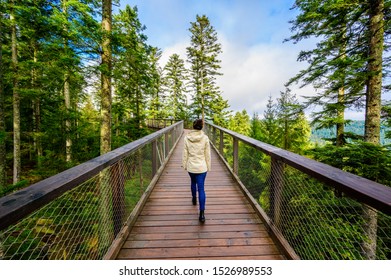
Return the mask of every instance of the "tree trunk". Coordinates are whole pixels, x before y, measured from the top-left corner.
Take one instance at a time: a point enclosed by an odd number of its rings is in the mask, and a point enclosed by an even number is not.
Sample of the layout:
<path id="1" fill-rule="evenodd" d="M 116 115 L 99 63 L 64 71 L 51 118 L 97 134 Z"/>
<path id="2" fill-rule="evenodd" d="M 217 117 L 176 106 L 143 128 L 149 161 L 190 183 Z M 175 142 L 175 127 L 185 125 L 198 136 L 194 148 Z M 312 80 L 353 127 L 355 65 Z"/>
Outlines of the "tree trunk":
<path id="1" fill-rule="evenodd" d="M 111 41 L 110 36 L 112 28 L 112 0 L 102 0 L 102 28 L 103 34 L 102 51 L 101 84 L 102 88 L 101 99 L 101 122 L 100 139 L 101 137 L 100 150 L 101 154 L 108 153 L 111 149 L 111 105 L 112 101 L 111 90 L 111 74 L 112 62 Z"/>
<path id="2" fill-rule="evenodd" d="M 384 16 L 383 12 L 384 8 L 384 0 L 369 0 L 369 14 L 370 18 L 369 29 L 369 47 L 368 70 L 368 78 L 366 102 L 365 129 L 365 133 L 364 137 L 366 142 L 372 143 L 378 145 L 380 142 L 380 124 L 381 102 L 382 78 L 382 60 L 384 40 Z M 365 220 L 364 231 L 367 240 L 362 244 L 363 254 L 365 259 L 376 259 L 377 223 L 377 211 L 366 205 L 363 205 L 363 216 Z"/>
<path id="3" fill-rule="evenodd" d="M 2 49 L 2 45 L 3 35 L 2 30 L 3 26 L 2 25 L 3 15 L 4 14 L 0 13 L 0 192 L 5 189 L 7 180 L 6 179 L 6 147 L 5 142 L 6 132 L 5 127 L 4 106 L 5 100 L 4 95 L 3 72 Z"/>
<path id="4" fill-rule="evenodd" d="M 41 139 L 41 109 L 40 102 L 41 102 L 39 97 L 37 97 L 33 102 L 33 114 L 35 134 L 35 145 L 37 160 L 37 166 L 40 167 L 42 166 L 42 161 L 43 151 Z"/>
<path id="5" fill-rule="evenodd" d="M 70 135 L 71 131 L 71 126 L 70 115 L 71 109 L 70 86 L 70 80 L 69 82 L 70 76 L 69 71 L 66 67 L 64 77 L 64 84 L 63 88 L 64 98 L 66 113 L 65 123 L 66 135 L 66 162 L 69 162 L 68 163 L 72 161 L 72 140 Z M 63 12 L 65 19 L 68 20 L 67 9 L 67 0 L 62 0 Z M 64 50 L 66 57 L 68 54 L 68 43 L 66 38 L 64 38 Z M 64 24 L 63 28 L 64 30 L 64 34 L 68 34 L 68 29 L 66 25 Z"/>
<path id="6" fill-rule="evenodd" d="M 203 124 L 205 121 L 205 112 L 204 95 L 204 90 L 203 75 L 203 71 L 202 67 L 200 72 L 201 76 L 200 74 L 201 82 L 200 89 L 201 101 L 202 117 Z"/>
<path id="7" fill-rule="evenodd" d="M 100 146 L 100 153 L 105 154 L 111 150 L 111 78 L 111 42 L 110 38 L 111 34 L 112 10 L 112 0 L 102 0 L 102 32 L 103 30 L 102 47 L 101 84 L 101 120 L 100 137 L 101 141 Z M 112 242 L 114 234 L 113 215 L 112 190 L 111 182 L 110 169 L 106 169 L 101 172 L 98 185 L 99 193 L 99 213 L 100 217 L 99 232 L 99 250 L 100 254 L 104 255 Z"/>
<path id="8" fill-rule="evenodd" d="M 12 58 L 13 80 L 13 131 L 14 135 L 13 140 L 14 149 L 13 158 L 14 156 L 13 165 L 13 184 L 19 183 L 21 176 L 21 169 L 20 134 L 20 96 L 18 84 L 18 67 L 17 46 L 16 23 L 14 12 L 14 0 L 11 3 L 10 22 L 11 20 L 11 40 Z"/>
<path id="9" fill-rule="evenodd" d="M 66 162 L 69 162 L 68 163 L 72 161 L 72 148 L 71 129 L 71 125 L 70 116 L 71 108 L 70 87 L 69 76 L 70 76 L 68 71 L 67 69 L 64 75 L 64 96 L 66 112 L 65 129 L 66 127 Z"/>
<path id="10" fill-rule="evenodd" d="M 377 238 L 377 227 L 378 215 L 377 210 L 365 204 L 363 206 L 363 219 L 365 223 L 363 227 L 364 234 L 365 240 L 362 245 L 362 252 L 364 259 L 371 260 L 376 260 Z"/>
<path id="11" fill-rule="evenodd" d="M 32 99 L 33 122 L 33 140 L 34 152 L 36 153 L 37 161 L 37 166 L 41 168 L 41 161 L 43 153 L 42 148 L 40 136 L 41 128 L 40 104 L 40 98 L 37 96 Z M 31 75 L 32 75 L 31 84 L 33 89 L 36 90 L 37 88 L 37 71 L 35 65 L 37 64 L 38 60 L 38 52 L 36 42 L 34 42 L 33 45 L 33 58 L 34 64 Z"/>
<path id="12" fill-rule="evenodd" d="M 380 144 L 380 125 L 381 103 L 382 79 L 382 61 L 384 38 L 384 25 L 383 18 L 384 0 L 370 0 L 369 5 L 370 22 L 369 31 L 370 35 L 369 40 L 368 79 L 366 102 L 365 129 L 365 141 L 371 143 L 376 144 Z"/>
<path id="13" fill-rule="evenodd" d="M 136 91 L 136 126 L 138 130 L 141 126 L 140 127 L 141 113 L 141 90 L 139 85 L 138 84 Z M 141 78 L 138 78 L 138 82 L 140 79 Z"/>

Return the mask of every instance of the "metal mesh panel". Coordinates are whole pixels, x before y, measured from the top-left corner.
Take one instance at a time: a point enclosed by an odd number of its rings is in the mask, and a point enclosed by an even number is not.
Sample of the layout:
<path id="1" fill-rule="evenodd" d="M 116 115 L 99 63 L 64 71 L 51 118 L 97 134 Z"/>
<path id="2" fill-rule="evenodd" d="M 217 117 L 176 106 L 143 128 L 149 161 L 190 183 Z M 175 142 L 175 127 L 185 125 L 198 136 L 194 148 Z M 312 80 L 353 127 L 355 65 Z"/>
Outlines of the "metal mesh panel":
<path id="1" fill-rule="evenodd" d="M 1 250 L 3 259 L 101 259 L 114 239 L 114 234 L 118 233 L 126 218 L 134 208 L 143 191 L 140 187 L 140 173 L 138 169 L 138 154 L 133 154 L 125 159 L 118 162 L 109 168 L 48 204 L 38 211 L 2 232 Z M 116 188 L 112 187 L 115 182 Z"/>
<path id="2" fill-rule="evenodd" d="M 233 140 L 231 136 L 226 134 L 224 134 L 223 139 L 223 144 L 224 142 L 223 149 L 223 154 L 224 158 L 228 163 L 231 168 L 233 168 Z"/>
<path id="3" fill-rule="evenodd" d="M 0 259 L 70 259 L 74 260 L 85 259 L 102 259 L 118 233 L 126 222 L 129 216 L 152 180 L 152 144 L 147 144 L 102 171 L 98 174 L 54 200 L 17 223 L 0 232 Z M 165 151 L 164 136 L 157 139 L 158 155 L 158 161 L 159 168 L 170 151 Z M 180 130 L 175 137 L 172 141 L 176 141 L 180 134 Z"/>
<path id="4" fill-rule="evenodd" d="M 355 259 L 391 259 L 391 216 L 378 211 L 360 203 L 337 191 L 333 186 L 329 186 L 310 176 L 280 161 L 273 159 L 258 149 L 239 141 L 238 176 L 243 184 L 266 213 L 271 222 L 288 242 L 298 256 L 302 259 L 338 260 Z M 233 170 L 233 152 L 232 137 L 224 132 L 224 158 Z M 214 145 L 218 150 L 219 144 L 214 141 Z"/>
<path id="5" fill-rule="evenodd" d="M 220 150 L 220 139 L 221 133 L 220 135 L 220 130 L 217 129 L 213 127 L 206 126 L 206 132 L 208 135 L 210 141 L 216 148 L 220 153 L 222 155 L 224 155 L 224 145 L 222 150 Z M 224 139 L 223 142 L 224 144 Z"/>

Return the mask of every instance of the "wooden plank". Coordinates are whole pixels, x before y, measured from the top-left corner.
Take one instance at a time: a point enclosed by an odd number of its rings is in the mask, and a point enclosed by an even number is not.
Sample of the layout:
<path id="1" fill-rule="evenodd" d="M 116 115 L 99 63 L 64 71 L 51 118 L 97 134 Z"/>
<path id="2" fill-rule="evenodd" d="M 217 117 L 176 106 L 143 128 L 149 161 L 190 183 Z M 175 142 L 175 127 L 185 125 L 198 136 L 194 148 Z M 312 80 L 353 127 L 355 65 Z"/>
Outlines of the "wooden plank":
<path id="1" fill-rule="evenodd" d="M 191 195 L 190 191 L 185 191 L 187 192 L 163 192 L 157 193 L 155 192 L 151 194 L 151 198 L 176 198 L 174 197 L 182 198 L 186 197 L 188 198 L 190 197 L 191 199 Z M 237 197 L 239 194 L 235 192 L 230 192 L 224 193 L 216 192 L 206 189 L 206 195 L 208 198 L 211 197 Z"/>
<path id="2" fill-rule="evenodd" d="M 260 256 L 258 255 L 255 255 L 251 256 L 228 256 L 230 257 L 222 256 L 217 257 L 219 258 L 213 257 L 189 257 L 185 259 L 187 260 L 285 260 L 285 257 L 282 255 L 264 255 Z M 183 260 L 183 258 L 170 258 L 170 260 Z"/>
<path id="3" fill-rule="evenodd" d="M 239 227 L 236 225 L 225 225 L 224 227 L 219 225 L 199 225 L 182 227 L 174 226 L 162 226 L 154 228 L 149 226 L 147 227 L 142 226 L 134 227 L 131 232 L 134 233 L 152 233 L 158 231 L 161 233 L 172 233 L 191 232 L 195 231 L 200 232 L 210 232 L 231 231 L 229 232 L 236 231 L 245 231 L 258 230 L 263 229 L 261 230 L 266 230 L 263 225 L 255 224 L 248 225 L 242 225 Z"/>
<path id="4" fill-rule="evenodd" d="M 144 216 L 140 215 L 138 218 L 138 221 L 168 221 L 183 220 L 187 220 L 195 215 L 191 214 L 185 214 L 183 215 L 152 215 Z M 240 219 L 244 220 L 249 219 L 254 219 L 254 215 L 251 213 L 245 213 L 241 214 L 233 213 L 223 214 L 217 213 L 219 214 L 208 214 L 208 220 L 210 221 L 224 219 Z"/>
<path id="5" fill-rule="evenodd" d="M 184 258 L 197 256 L 200 257 L 208 257 L 235 256 L 260 255 L 280 255 L 280 253 L 275 246 L 270 246 L 268 243 L 267 245 L 249 246 L 225 246 L 201 247 L 184 247 L 179 249 L 177 248 L 161 248 L 133 249 L 123 248 L 118 255 L 118 259 L 143 259 L 154 258 L 169 259 L 173 257 L 179 257 Z"/>
<path id="6" fill-rule="evenodd" d="M 142 215 L 178 215 L 187 214 L 190 212 L 187 210 L 178 210 L 174 212 L 169 210 L 165 210 L 164 209 L 160 210 L 147 210 L 149 211 L 144 210 L 141 214 Z M 220 214 L 239 213 L 243 213 L 241 214 L 249 213 L 251 210 L 251 214 L 256 212 L 254 210 L 240 209 L 235 209 L 235 211 L 232 211 L 234 210 L 228 208 L 224 209 L 214 209 L 208 210 L 210 209 L 206 208 L 206 219 L 208 219 L 207 215 L 211 213 L 213 214 L 217 214 L 222 213 Z M 196 210 L 193 211 L 194 215 L 198 215 L 198 210 L 194 209 Z"/>
<path id="7" fill-rule="evenodd" d="M 163 198 L 159 197 L 150 197 L 148 203 L 146 204 L 161 205 L 163 206 L 168 205 L 188 205 L 192 202 L 191 201 L 188 196 L 186 196 L 176 198 L 168 197 Z M 246 199 L 243 197 L 236 196 L 224 197 L 220 196 L 216 196 L 210 197 L 208 194 L 208 204 L 223 204 L 225 205 L 230 204 L 234 204 L 245 203 Z"/>
<path id="8" fill-rule="evenodd" d="M 195 239 L 212 239 L 227 238 L 225 239 L 231 238 L 238 239 L 242 238 L 246 239 L 251 238 L 265 238 L 270 236 L 266 230 L 260 230 L 258 231 L 245 231 L 223 232 L 197 232 L 175 233 L 147 233 L 141 234 L 137 233 L 130 233 L 127 240 L 159 240 L 163 243 L 165 241 L 172 240 Z"/>
<path id="9" fill-rule="evenodd" d="M 236 246 L 244 246 L 267 245 L 274 245 L 273 240 L 269 237 L 264 238 L 240 238 L 210 239 L 194 239 L 170 240 L 163 242 L 160 240 L 153 240 L 131 241 L 126 241 L 122 248 L 130 249 L 155 248 L 171 248 L 194 247 L 208 247 L 217 246 L 221 247 Z"/>
<path id="10" fill-rule="evenodd" d="M 165 205 L 164 208 L 160 205 L 156 205 L 146 204 L 144 207 L 144 211 L 155 211 L 162 210 L 166 211 L 168 210 L 172 211 L 189 210 L 195 210 L 193 209 L 198 207 L 195 205 Z M 229 207 L 231 211 L 240 211 L 245 210 L 243 211 L 251 210 L 251 209 L 248 205 L 238 204 L 230 204 Z M 205 206 L 208 210 L 223 210 L 221 205 L 217 205 L 213 204 L 211 205 L 207 205 Z"/>
<path id="11" fill-rule="evenodd" d="M 190 219 L 186 218 L 188 219 L 178 220 L 169 220 L 171 221 L 163 220 L 159 221 L 155 220 L 148 221 L 139 219 L 135 224 L 135 226 L 151 227 L 170 226 L 191 226 L 195 225 L 198 226 L 199 222 L 195 219 Z M 209 225 L 237 225 L 256 224 L 260 224 L 261 222 L 259 219 L 255 218 L 251 218 L 245 219 L 241 218 L 237 219 L 215 219 L 211 220 L 209 217 L 208 224 Z"/>

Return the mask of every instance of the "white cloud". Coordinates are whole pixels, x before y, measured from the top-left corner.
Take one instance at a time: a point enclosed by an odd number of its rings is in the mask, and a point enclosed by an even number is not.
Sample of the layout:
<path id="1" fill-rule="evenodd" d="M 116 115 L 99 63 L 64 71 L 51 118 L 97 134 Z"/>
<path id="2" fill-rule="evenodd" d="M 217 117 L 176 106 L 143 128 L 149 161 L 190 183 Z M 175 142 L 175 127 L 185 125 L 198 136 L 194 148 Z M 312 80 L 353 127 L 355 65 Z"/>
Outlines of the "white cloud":
<path id="1" fill-rule="evenodd" d="M 223 48 L 223 52 L 220 57 L 223 75 L 217 79 L 218 84 L 223 92 L 223 97 L 230 103 L 230 110 L 236 112 L 245 109 L 251 117 L 255 112 L 261 117 L 266 107 L 270 94 L 274 101 L 280 96 L 280 92 L 285 90 L 284 84 L 292 77 L 305 67 L 305 64 L 297 62 L 297 56 L 299 51 L 298 47 L 287 44 L 278 44 L 272 45 L 260 44 L 249 47 L 233 42 L 227 40 L 220 36 L 220 41 Z M 190 42 L 183 40 L 165 49 L 161 59 L 161 65 L 163 66 L 167 63 L 169 56 L 175 53 L 179 54 L 182 59 L 187 60 L 186 48 Z M 316 90 L 309 86 L 302 88 L 298 86 L 291 86 L 292 91 L 300 101 L 304 101 L 304 96 L 312 96 Z M 359 120 L 364 118 L 364 112 L 360 112 L 347 110 L 345 114 L 347 119 Z M 306 111 L 309 116 L 314 109 Z"/>
<path id="2" fill-rule="evenodd" d="M 186 49 L 189 45 L 189 42 L 183 40 L 183 41 L 176 42 L 176 43 L 164 49 L 161 57 L 160 62 L 161 67 L 164 67 L 167 63 L 169 59 L 170 56 L 174 54 L 178 54 L 182 60 L 183 59 L 185 62 L 187 58 Z"/>
<path id="3" fill-rule="evenodd" d="M 274 101 L 285 88 L 284 84 L 300 70 L 305 66 L 296 61 L 298 50 L 287 44 L 259 44 L 248 47 L 237 42 L 230 41 L 220 34 L 219 41 L 222 45 L 223 53 L 220 55 L 222 76 L 218 77 L 217 82 L 223 93 L 223 98 L 229 101 L 231 111 L 240 111 L 245 109 L 250 116 L 256 112 L 262 116 L 270 94 Z M 160 62 L 163 67 L 166 64 L 170 56 L 175 53 L 179 54 L 182 59 L 187 60 L 186 49 L 189 45 L 189 40 L 182 40 L 164 49 Z M 296 94 L 298 98 L 303 94 L 307 95 L 313 92 L 312 88 L 300 89 L 296 88 L 291 90 Z"/>
<path id="4" fill-rule="evenodd" d="M 160 62 L 163 67 L 173 53 L 179 54 L 182 59 L 187 60 L 186 49 L 190 43 L 190 22 L 194 22 L 196 14 L 206 14 L 217 31 L 219 40 L 223 48 L 223 52 L 220 56 L 223 76 L 218 78 L 218 84 L 223 92 L 223 96 L 229 103 L 232 111 L 239 111 L 246 109 L 250 116 L 255 112 L 262 116 L 270 94 L 275 101 L 279 96 L 281 91 L 285 90 L 284 84 L 301 70 L 305 68 L 306 64 L 297 62 L 297 56 L 301 50 L 311 49 L 316 43 L 316 39 L 305 40 L 296 45 L 291 42 L 282 43 L 283 40 L 291 36 L 289 20 L 294 19 L 298 11 L 289 9 L 294 4 L 294 0 L 284 0 L 262 1 L 257 0 L 237 1 L 218 1 L 200 0 L 194 1 L 172 0 L 122 0 L 121 5 L 129 4 L 138 6 L 140 19 L 147 27 L 146 34 L 148 35 L 150 44 L 163 48 L 163 54 Z M 291 86 L 292 92 L 303 102 L 302 96 L 314 95 L 315 91 L 311 86 L 300 89 L 296 86 Z M 347 112 L 347 118 L 360 118 L 364 113 Z M 391 99 L 390 94 L 387 99 Z"/>
<path id="5" fill-rule="evenodd" d="M 260 44 L 248 47 L 224 39 L 222 40 L 223 50 L 222 57 L 221 55 L 223 76 L 219 78 L 219 83 L 223 91 L 223 96 L 228 99 L 232 110 L 237 111 L 245 109 L 251 115 L 255 112 L 262 115 L 270 95 L 275 100 L 285 88 L 284 84 L 300 70 L 305 66 L 296 61 L 298 51 L 287 44 Z M 307 94 L 314 91 L 310 88 L 303 89 L 291 88 L 298 98 L 303 94 Z"/>

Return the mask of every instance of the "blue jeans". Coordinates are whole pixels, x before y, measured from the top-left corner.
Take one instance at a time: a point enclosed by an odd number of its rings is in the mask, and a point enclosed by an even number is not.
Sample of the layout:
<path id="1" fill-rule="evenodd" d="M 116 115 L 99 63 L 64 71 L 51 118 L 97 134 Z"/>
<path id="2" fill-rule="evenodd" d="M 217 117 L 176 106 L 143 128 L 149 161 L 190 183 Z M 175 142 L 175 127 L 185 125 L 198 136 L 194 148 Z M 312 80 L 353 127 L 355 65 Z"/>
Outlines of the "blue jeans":
<path id="1" fill-rule="evenodd" d="M 204 212 L 205 208 L 206 194 L 205 195 L 204 185 L 207 172 L 197 174 L 195 173 L 188 172 L 190 176 L 191 180 L 191 188 L 192 196 L 196 198 L 196 193 L 198 188 L 199 200 L 199 210 Z"/>

